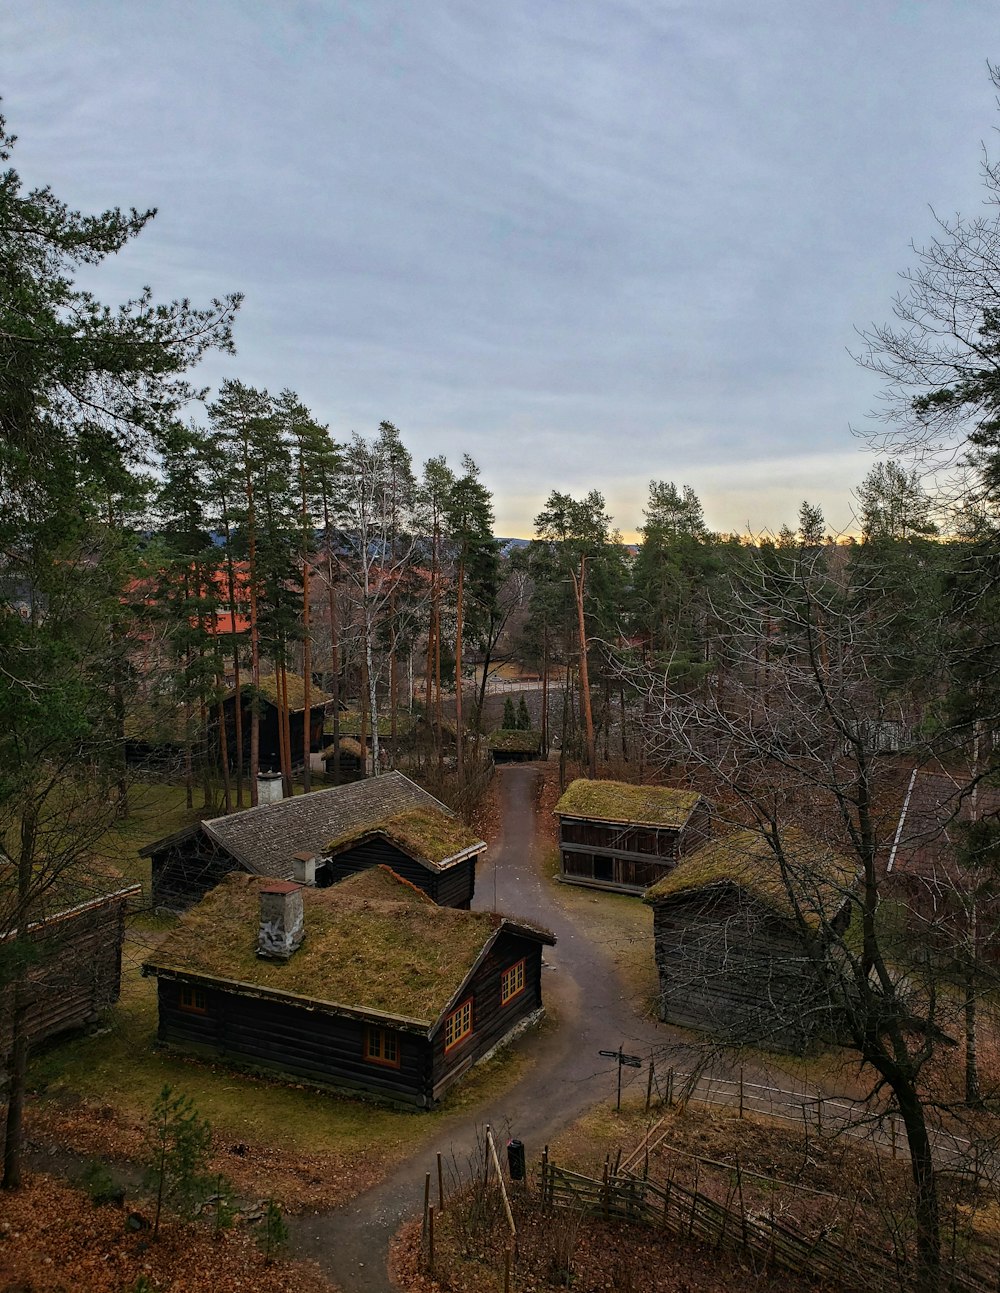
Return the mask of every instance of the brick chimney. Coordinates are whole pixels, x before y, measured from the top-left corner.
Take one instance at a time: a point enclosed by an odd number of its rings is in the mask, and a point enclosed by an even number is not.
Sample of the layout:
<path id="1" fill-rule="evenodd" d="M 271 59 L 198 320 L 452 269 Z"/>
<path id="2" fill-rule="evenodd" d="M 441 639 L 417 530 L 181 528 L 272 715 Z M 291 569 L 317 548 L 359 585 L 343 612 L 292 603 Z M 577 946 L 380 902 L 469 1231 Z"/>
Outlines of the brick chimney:
<path id="1" fill-rule="evenodd" d="M 294 855 L 292 861 L 293 877 L 296 883 L 308 886 L 316 886 L 316 872 L 317 860 L 316 855 L 303 852 Z"/>
<path id="2" fill-rule="evenodd" d="M 259 957 L 271 960 L 287 961 L 300 945 L 304 936 L 304 921 L 302 887 L 294 882 L 272 881 L 259 888 L 260 906 L 260 921 L 257 952 Z"/>

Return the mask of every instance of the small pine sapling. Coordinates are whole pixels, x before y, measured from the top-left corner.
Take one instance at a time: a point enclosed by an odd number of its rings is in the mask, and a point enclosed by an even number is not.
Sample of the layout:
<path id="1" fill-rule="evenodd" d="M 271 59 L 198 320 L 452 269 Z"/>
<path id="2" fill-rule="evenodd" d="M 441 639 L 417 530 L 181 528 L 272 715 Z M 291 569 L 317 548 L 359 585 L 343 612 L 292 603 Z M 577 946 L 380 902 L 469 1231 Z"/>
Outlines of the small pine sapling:
<path id="1" fill-rule="evenodd" d="M 504 730 L 515 730 L 517 727 L 517 720 L 512 697 L 506 696 L 504 704 L 503 719 L 502 726 Z"/>
<path id="2" fill-rule="evenodd" d="M 272 1196 L 267 1201 L 264 1213 L 262 1227 L 257 1236 L 257 1243 L 264 1256 L 266 1264 L 270 1264 L 286 1246 L 288 1241 L 288 1229 L 285 1223 L 279 1206 Z"/>
<path id="3" fill-rule="evenodd" d="M 199 1116 L 191 1099 L 183 1094 L 174 1095 L 170 1085 L 164 1085 L 154 1104 L 147 1124 L 145 1137 L 146 1159 L 145 1185 L 155 1190 L 156 1195 L 152 1238 L 157 1239 L 162 1207 L 170 1204 L 182 1217 L 189 1218 L 193 1216 L 198 1204 L 211 1190 L 211 1180 L 206 1171 L 211 1132 L 208 1122 Z"/>
<path id="4" fill-rule="evenodd" d="M 519 698 L 516 727 L 520 730 L 528 731 L 531 730 L 531 718 L 524 695 L 522 694 Z"/>

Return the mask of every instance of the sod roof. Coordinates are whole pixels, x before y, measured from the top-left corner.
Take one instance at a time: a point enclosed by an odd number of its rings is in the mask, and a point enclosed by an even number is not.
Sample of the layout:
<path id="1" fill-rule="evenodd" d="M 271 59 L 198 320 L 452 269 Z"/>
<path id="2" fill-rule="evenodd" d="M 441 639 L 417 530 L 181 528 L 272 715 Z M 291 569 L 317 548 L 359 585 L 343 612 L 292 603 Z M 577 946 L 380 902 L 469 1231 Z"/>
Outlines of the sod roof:
<path id="1" fill-rule="evenodd" d="M 795 918 L 793 894 L 807 923 L 815 928 L 841 910 L 855 882 L 856 867 L 829 847 L 794 828 L 783 832 L 781 842 L 785 864 L 785 874 L 767 839 L 757 831 L 743 830 L 715 839 L 679 862 L 669 873 L 646 891 L 643 900 L 651 904 L 715 887 L 730 886 L 743 890 L 783 917 Z"/>
<path id="2" fill-rule="evenodd" d="M 299 712 L 304 709 L 305 699 L 305 686 L 303 677 L 286 671 L 286 678 L 289 712 Z M 273 705 L 278 705 L 279 680 L 274 674 L 260 676 L 257 690 L 261 697 Z M 313 685 L 310 689 L 310 709 L 321 708 L 331 701 L 331 697 Z M 251 693 L 251 684 L 241 682 L 241 690 L 247 693 Z M 235 695 L 235 689 L 229 695 Z"/>
<path id="3" fill-rule="evenodd" d="M 357 822 L 353 827 L 328 841 L 322 852 L 328 855 L 339 853 L 373 834 L 383 836 L 412 857 L 435 867 L 443 867 L 474 851 L 480 851 L 487 846 L 458 819 L 445 812 L 430 806 L 416 806 L 374 822 Z"/>
<path id="4" fill-rule="evenodd" d="M 555 806 L 556 815 L 592 820 L 680 829 L 686 824 L 701 797 L 698 793 L 669 787 L 639 786 L 615 781 L 578 779 L 571 783 Z"/>
<path id="5" fill-rule="evenodd" d="M 340 734 L 356 737 L 360 736 L 362 712 L 355 710 L 345 710 L 340 713 L 338 725 Z M 398 736 L 405 736 L 413 730 L 416 721 L 414 716 L 408 711 L 398 710 L 396 716 L 396 731 Z M 379 736 L 387 738 L 392 736 L 392 716 L 387 714 L 380 714 L 378 720 Z M 325 735 L 331 735 L 333 731 L 332 717 L 328 717 L 325 726 Z M 370 718 L 366 713 L 365 718 L 366 735 L 370 738 Z"/>
<path id="6" fill-rule="evenodd" d="M 492 751 L 507 753 L 539 753 L 541 746 L 541 732 L 536 730 L 510 729 L 500 728 L 490 733 L 488 737 L 488 748 Z"/>
<path id="7" fill-rule="evenodd" d="M 144 965 L 144 971 L 186 973 L 288 994 L 349 1011 L 387 1014 L 429 1030 L 450 1005 L 488 945 L 503 927 L 547 943 L 555 941 L 544 931 L 508 922 L 498 914 L 440 907 L 384 867 L 358 874 L 326 889 L 302 888 L 305 935 L 301 947 L 284 963 L 258 958 L 259 890 L 265 880 L 240 874 L 231 875 L 180 919 L 176 927 Z"/>

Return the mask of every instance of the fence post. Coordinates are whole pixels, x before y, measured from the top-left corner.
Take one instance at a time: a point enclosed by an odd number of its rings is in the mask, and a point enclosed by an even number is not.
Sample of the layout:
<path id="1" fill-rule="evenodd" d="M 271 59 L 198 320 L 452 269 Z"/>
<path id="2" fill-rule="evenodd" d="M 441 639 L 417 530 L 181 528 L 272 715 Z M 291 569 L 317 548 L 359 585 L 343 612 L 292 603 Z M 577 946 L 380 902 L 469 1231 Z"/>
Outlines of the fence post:
<path id="1" fill-rule="evenodd" d="M 426 1250 L 428 1234 L 428 1216 L 430 1192 L 430 1174 L 428 1171 L 425 1178 L 423 1217 L 422 1240 L 422 1249 Z"/>
<path id="2" fill-rule="evenodd" d="M 744 1067 L 741 1065 L 739 1073 L 739 1119 L 743 1120 L 744 1112 Z"/>
<path id="3" fill-rule="evenodd" d="M 511 1257 L 509 1247 L 504 1251 L 504 1293 L 510 1293 L 510 1277 Z"/>
<path id="4" fill-rule="evenodd" d="M 432 1204 L 429 1208 L 429 1270 L 433 1275 L 434 1267 L 434 1222 L 435 1210 Z"/>
<path id="5" fill-rule="evenodd" d="M 666 1102 L 668 1107 L 672 1107 L 673 1099 L 674 1069 L 671 1067 L 668 1072 L 667 1083 L 667 1098 Z"/>
<path id="6" fill-rule="evenodd" d="M 439 1214 L 444 1211 L 443 1169 L 442 1168 L 442 1156 L 440 1152 L 437 1155 L 437 1169 L 439 1192 Z"/>
<path id="7" fill-rule="evenodd" d="M 819 1096 L 817 1099 L 817 1129 L 819 1134 L 822 1135 L 823 1125 L 822 1119 L 823 1101 L 823 1097 Z"/>
<path id="8" fill-rule="evenodd" d="M 541 1202 L 544 1207 L 547 1200 L 547 1184 L 548 1162 L 548 1145 L 544 1145 L 541 1163 Z"/>
<path id="9" fill-rule="evenodd" d="M 652 1058 L 649 1063 L 649 1068 L 645 1106 L 645 1111 L 648 1112 L 650 1107 L 651 1101 L 655 1070 Z"/>

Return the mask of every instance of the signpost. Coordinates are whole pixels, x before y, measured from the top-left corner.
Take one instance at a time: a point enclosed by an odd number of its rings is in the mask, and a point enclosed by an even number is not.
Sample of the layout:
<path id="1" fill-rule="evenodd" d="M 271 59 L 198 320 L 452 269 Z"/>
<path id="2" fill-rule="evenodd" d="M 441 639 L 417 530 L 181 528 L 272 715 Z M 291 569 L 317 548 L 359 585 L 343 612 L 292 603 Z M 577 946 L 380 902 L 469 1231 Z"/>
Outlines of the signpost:
<path id="1" fill-rule="evenodd" d="M 598 1051 L 601 1057 L 617 1060 L 618 1066 L 617 1101 L 616 1110 L 620 1113 L 621 1101 L 621 1094 L 622 1068 L 626 1066 L 633 1068 L 640 1068 L 642 1064 L 641 1057 L 624 1054 L 621 1044 L 617 1051 L 607 1050 Z"/>

